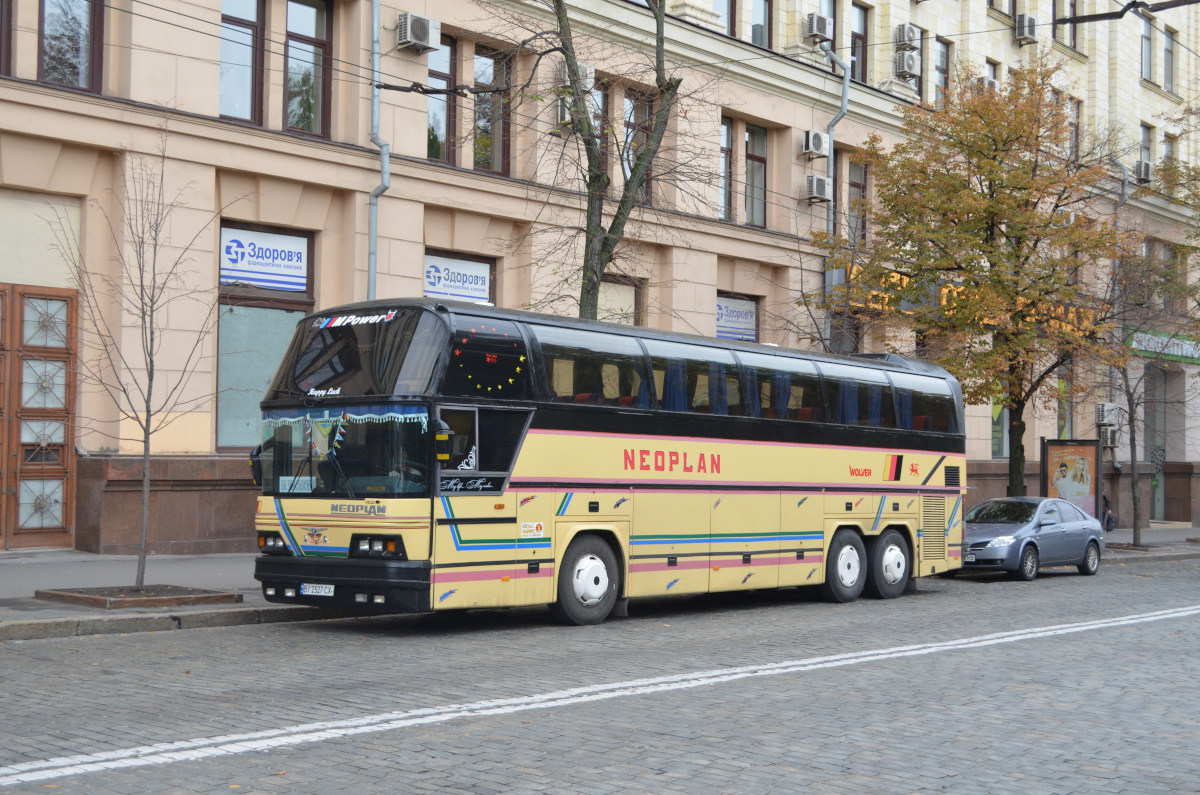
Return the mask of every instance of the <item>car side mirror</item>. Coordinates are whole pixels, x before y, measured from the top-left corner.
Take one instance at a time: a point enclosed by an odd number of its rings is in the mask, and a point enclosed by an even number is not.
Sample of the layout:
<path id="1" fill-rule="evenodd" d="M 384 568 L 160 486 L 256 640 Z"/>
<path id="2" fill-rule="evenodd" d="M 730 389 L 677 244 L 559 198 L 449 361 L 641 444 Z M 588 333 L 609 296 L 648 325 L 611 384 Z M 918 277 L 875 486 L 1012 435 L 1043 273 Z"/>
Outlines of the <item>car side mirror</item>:
<path id="1" fill-rule="evenodd" d="M 1039 518 L 1039 527 L 1043 527 L 1050 526 L 1056 524 L 1055 518 L 1047 515 L 1044 515 Z"/>

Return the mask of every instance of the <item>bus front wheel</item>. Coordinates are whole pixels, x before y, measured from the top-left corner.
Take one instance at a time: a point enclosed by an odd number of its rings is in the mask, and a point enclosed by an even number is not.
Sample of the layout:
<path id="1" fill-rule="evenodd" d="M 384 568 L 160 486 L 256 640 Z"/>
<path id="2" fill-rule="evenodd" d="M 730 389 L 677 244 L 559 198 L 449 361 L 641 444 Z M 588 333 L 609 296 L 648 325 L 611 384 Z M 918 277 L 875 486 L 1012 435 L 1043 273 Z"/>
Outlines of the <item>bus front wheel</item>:
<path id="1" fill-rule="evenodd" d="M 865 584 L 867 568 L 866 548 L 858 534 L 851 530 L 840 530 L 834 536 L 830 545 L 826 564 L 825 581 L 822 586 L 822 595 L 828 601 L 842 603 L 854 601 L 861 595 Z"/>
<path id="2" fill-rule="evenodd" d="M 576 537 L 568 547 L 558 575 L 557 598 L 551 609 L 556 618 L 565 623 L 580 625 L 598 624 L 606 619 L 612 611 L 618 597 L 620 578 L 615 555 L 609 545 L 595 535 L 585 534 Z"/>
<path id="3" fill-rule="evenodd" d="M 869 550 L 869 568 L 864 590 L 868 595 L 877 598 L 891 599 L 903 594 L 911 575 L 911 560 L 906 542 L 902 534 L 894 529 L 888 529 L 872 541 Z"/>

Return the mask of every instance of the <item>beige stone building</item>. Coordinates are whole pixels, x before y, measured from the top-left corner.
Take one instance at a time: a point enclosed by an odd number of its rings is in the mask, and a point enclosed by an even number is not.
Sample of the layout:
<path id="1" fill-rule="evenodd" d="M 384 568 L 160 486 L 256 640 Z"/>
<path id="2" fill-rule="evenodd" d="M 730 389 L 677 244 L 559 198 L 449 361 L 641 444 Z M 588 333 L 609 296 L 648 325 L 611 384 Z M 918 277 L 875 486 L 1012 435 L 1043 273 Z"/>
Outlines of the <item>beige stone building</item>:
<path id="1" fill-rule="evenodd" d="M 187 375 L 153 442 L 153 552 L 248 550 L 253 496 L 245 454 L 257 442 L 258 401 L 298 318 L 305 312 L 369 297 L 448 295 L 571 314 L 579 198 L 574 143 L 556 115 L 557 63 L 527 54 L 508 61 L 519 19 L 545 19 L 538 6 L 495 8 L 463 0 L 380 7 L 378 133 L 373 133 L 372 5 L 364 0 L 113 0 L 0 0 L 0 375 L 0 445 L 3 449 L 0 549 L 51 545 L 123 553 L 135 549 L 141 470 L 139 433 L 81 364 L 98 342 L 80 310 L 72 262 L 110 274 L 137 249 L 122 221 L 142 166 L 161 163 L 166 194 L 177 201 L 159 238 L 166 252 L 183 260 L 189 292 L 166 308 L 156 367 L 160 385 Z M 846 158 L 872 132 L 897 135 L 896 103 L 930 99 L 959 64 L 1001 81 L 1030 48 L 1049 49 L 1069 64 L 1062 91 L 1078 100 L 1082 125 L 1119 127 L 1131 177 L 1165 157 L 1194 158 L 1196 143 L 1164 120 L 1191 97 L 1197 78 L 1195 6 L 1073 27 L 1048 24 L 1056 16 L 1110 9 L 1073 0 L 937 0 L 874 4 L 844 0 L 672 0 L 667 55 L 685 83 L 647 199 L 603 293 L 602 308 L 612 319 L 709 335 L 735 335 L 797 348 L 814 345 L 824 326 L 795 305 L 800 291 L 819 288 L 825 275 L 810 235 L 827 226 L 833 208 L 870 191 L 870 178 Z M 572 4 L 583 58 L 595 71 L 594 107 L 623 140 L 636 141 L 654 99 L 648 78 L 649 14 L 637 1 L 587 0 Z M 1152 384 L 1170 399 L 1151 421 L 1150 444 L 1163 450 L 1152 503 L 1158 518 L 1200 519 L 1200 491 L 1191 485 L 1200 447 L 1196 410 L 1183 397 L 1200 356 L 1187 349 Z M 999 489 L 1002 419 L 983 406 L 969 408 L 969 453 L 978 498 Z M 1164 248 L 1181 241 L 1183 210 L 1165 199 L 1131 199 L 1126 207 Z M 1094 436 L 1091 403 L 1038 414 L 1027 439 Z M 101 309 L 137 373 L 139 315 L 110 301 Z M 846 114 L 822 142 L 842 103 L 843 80 L 816 44 L 825 36 L 851 71 Z M 506 98 L 465 89 L 500 82 L 506 68 L 516 89 Z M 460 95 L 426 95 L 412 86 L 465 86 Z M 854 338 L 837 344 L 869 350 L 878 342 Z M 624 164 L 618 155 L 608 165 L 619 186 Z M 372 235 L 372 193 L 378 195 L 377 235 Z"/>

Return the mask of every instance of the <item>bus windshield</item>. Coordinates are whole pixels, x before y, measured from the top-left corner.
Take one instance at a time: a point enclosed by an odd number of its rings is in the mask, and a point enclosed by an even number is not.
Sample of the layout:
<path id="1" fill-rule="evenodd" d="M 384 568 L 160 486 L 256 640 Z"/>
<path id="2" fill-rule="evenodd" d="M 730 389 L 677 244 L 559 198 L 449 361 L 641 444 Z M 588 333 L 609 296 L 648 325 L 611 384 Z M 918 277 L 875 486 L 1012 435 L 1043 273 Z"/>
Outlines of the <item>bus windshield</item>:
<path id="1" fill-rule="evenodd" d="M 391 404 L 383 405 L 281 409 L 264 411 L 262 453 L 263 493 L 268 496 L 365 498 L 428 496 L 431 449 L 428 406 Z"/>

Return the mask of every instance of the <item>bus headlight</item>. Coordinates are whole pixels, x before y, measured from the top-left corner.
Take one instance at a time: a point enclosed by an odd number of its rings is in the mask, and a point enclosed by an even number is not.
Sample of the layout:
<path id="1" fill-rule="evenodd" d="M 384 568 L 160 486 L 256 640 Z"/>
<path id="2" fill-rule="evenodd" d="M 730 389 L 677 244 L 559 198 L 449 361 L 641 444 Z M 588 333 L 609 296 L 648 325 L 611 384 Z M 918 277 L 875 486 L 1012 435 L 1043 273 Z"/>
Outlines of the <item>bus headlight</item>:
<path id="1" fill-rule="evenodd" d="M 281 535 L 276 532 L 263 532 L 258 534 L 258 547 L 260 552 L 264 554 L 275 555 L 288 555 L 292 554 Z"/>
<path id="2" fill-rule="evenodd" d="M 402 538 L 400 536 L 355 534 L 351 538 L 349 548 L 349 557 L 357 557 L 406 560 L 407 558 Z"/>

